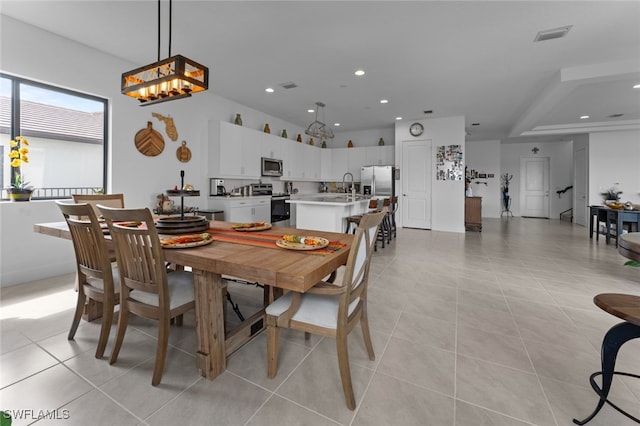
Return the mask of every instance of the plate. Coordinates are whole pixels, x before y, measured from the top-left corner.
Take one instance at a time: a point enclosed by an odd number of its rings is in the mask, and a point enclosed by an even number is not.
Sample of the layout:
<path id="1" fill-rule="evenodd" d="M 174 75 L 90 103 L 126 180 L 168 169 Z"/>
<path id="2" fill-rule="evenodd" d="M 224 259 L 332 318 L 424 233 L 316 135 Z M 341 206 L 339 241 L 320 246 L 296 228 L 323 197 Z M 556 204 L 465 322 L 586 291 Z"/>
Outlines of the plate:
<path id="1" fill-rule="evenodd" d="M 206 233 L 202 233 L 196 234 L 181 235 L 169 237 L 160 237 L 161 243 L 163 248 L 183 248 L 196 247 L 206 245 L 212 243 L 213 239 L 210 234 Z"/>
<path id="2" fill-rule="evenodd" d="M 261 225 L 255 224 L 236 224 L 232 225 L 232 229 L 236 231 L 243 232 L 251 232 L 271 229 L 272 225 L 268 223 L 265 223 Z"/>
<path id="3" fill-rule="evenodd" d="M 314 250 L 323 248 L 328 246 L 329 240 L 319 237 L 307 236 L 306 238 L 312 238 L 318 240 L 320 244 L 314 245 L 299 243 L 289 242 L 282 239 L 276 241 L 276 245 L 279 247 L 292 250 Z"/>

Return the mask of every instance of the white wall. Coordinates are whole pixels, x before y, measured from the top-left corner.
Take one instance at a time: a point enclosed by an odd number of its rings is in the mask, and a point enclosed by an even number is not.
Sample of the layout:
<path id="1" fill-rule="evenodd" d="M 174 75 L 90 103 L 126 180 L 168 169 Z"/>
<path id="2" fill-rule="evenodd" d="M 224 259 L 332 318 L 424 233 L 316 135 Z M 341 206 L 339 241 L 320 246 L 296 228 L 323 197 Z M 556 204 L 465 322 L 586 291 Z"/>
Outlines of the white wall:
<path id="1" fill-rule="evenodd" d="M 630 201 L 636 204 L 640 204 L 640 131 L 627 131 L 592 133 L 589 138 L 589 197 L 588 205 L 596 205 L 604 203 L 600 192 L 619 182 L 618 188 L 622 191 L 621 200 L 625 202 Z"/>
<path id="2" fill-rule="evenodd" d="M 400 163 L 402 156 L 402 141 L 409 140 L 418 140 L 409 134 L 409 126 L 417 121 L 423 124 L 424 132 L 418 139 L 431 140 L 433 144 L 432 167 L 432 230 L 464 233 L 464 180 L 458 181 L 452 181 L 436 180 L 436 145 L 461 145 L 465 156 L 464 160 L 466 164 L 467 158 L 465 143 L 464 116 L 459 116 L 452 117 L 416 120 L 408 120 L 396 123 L 395 132 L 395 153 L 396 163 Z M 402 188 L 402 179 L 405 174 L 400 171 L 401 180 L 395 183 L 397 188 Z M 396 220 L 402 227 L 402 214 L 397 214 Z M 399 196 L 399 209 L 403 208 L 403 197 Z"/>
<path id="3" fill-rule="evenodd" d="M 482 217 L 500 217 L 501 209 L 501 198 L 500 169 L 501 147 L 499 140 L 489 140 L 487 141 L 472 141 L 466 143 L 466 165 L 469 169 L 473 169 L 482 173 L 493 174 L 494 178 L 480 179 L 474 180 L 472 186 L 473 195 L 482 197 Z"/>
<path id="4" fill-rule="evenodd" d="M 515 216 L 520 216 L 520 208 L 519 204 L 520 194 L 520 159 L 527 157 L 550 157 L 550 190 L 549 199 L 551 219 L 559 219 L 560 213 L 573 207 L 573 193 L 565 192 L 560 199 L 555 192 L 573 184 L 573 150 L 571 141 L 553 141 L 540 143 L 509 143 L 501 145 L 501 174 L 509 173 L 514 176 L 509 185 L 509 190 L 512 201 L 511 210 Z M 537 155 L 532 152 L 533 148 L 539 148 Z"/>

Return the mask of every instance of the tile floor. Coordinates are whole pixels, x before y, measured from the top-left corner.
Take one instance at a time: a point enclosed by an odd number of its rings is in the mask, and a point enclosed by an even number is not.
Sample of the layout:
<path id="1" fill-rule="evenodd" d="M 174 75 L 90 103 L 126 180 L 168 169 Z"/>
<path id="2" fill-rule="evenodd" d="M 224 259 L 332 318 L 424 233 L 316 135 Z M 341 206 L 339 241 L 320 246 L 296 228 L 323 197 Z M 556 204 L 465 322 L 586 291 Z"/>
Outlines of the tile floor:
<path id="1" fill-rule="evenodd" d="M 572 425 L 572 417 L 586 418 L 598 400 L 588 383 L 590 373 L 599 369 L 599 348 L 602 336 L 618 320 L 593 305 L 592 297 L 599 292 L 622 292 L 640 295 L 640 270 L 626 266 L 614 246 L 588 239 L 586 228 L 555 220 L 485 219 L 483 232 L 461 234 L 402 229 L 390 246 L 378 250 L 373 259 L 369 306 L 376 361 L 367 359 L 359 328 L 350 335 L 350 352 L 357 410 L 346 409 L 340 384 L 334 340 L 315 337 L 306 342 L 301 334 L 287 333 L 281 341 L 280 367 L 276 379 L 266 379 L 266 341 L 262 334 L 228 358 L 228 370 L 213 382 L 199 377 L 194 364 L 195 336 L 193 315 L 186 318 L 184 327 L 171 329 L 169 354 L 161 386 L 150 386 L 154 356 L 156 325 L 137 318 L 128 332 L 117 364 L 93 358 L 98 332 L 97 324 L 82 323 L 74 342 L 66 339 L 75 299 L 71 274 L 1 291 L 0 409 L 55 410 L 62 419 L 37 421 L 37 425 L 430 425 L 442 426 L 515 425 Z M 611 396 L 623 408 L 640 417 L 640 379 L 616 378 Z M 640 340 L 624 345 L 617 361 L 620 371 L 640 372 Z M 245 313 L 261 301 L 258 287 L 233 284 L 230 291 Z M 636 424 L 607 406 L 589 426 L 618 426 Z M 13 425 L 31 424 L 33 420 L 15 419 Z"/>

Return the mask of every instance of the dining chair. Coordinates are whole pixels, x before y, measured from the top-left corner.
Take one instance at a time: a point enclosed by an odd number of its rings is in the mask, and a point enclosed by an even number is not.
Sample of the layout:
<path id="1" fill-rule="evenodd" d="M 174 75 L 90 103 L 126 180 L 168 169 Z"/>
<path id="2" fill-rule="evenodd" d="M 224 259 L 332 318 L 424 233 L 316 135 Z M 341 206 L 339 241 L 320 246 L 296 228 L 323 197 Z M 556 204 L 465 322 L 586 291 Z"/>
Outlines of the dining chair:
<path id="1" fill-rule="evenodd" d="M 359 322 L 360 324 L 369 358 L 374 361 L 375 357 L 369 329 L 367 311 L 367 290 L 370 265 L 378 230 L 387 211 L 386 207 L 382 211 L 363 215 L 354 237 L 341 284 L 320 282 L 305 293 L 291 291 L 277 299 L 266 308 L 267 336 L 267 355 L 268 377 L 273 378 L 277 375 L 279 330 L 285 328 L 303 331 L 307 338 L 310 333 L 335 338 L 341 381 L 347 407 L 352 411 L 356 407 L 351 377 L 347 346 L 347 336 Z"/>
<path id="2" fill-rule="evenodd" d="M 96 205 L 99 204 L 110 207 L 123 208 L 125 207 L 124 202 L 124 194 L 120 193 L 115 194 L 72 194 L 73 201 L 76 203 L 86 203 L 90 205 L 93 209 L 97 217 L 100 217 L 100 213 Z"/>
<path id="3" fill-rule="evenodd" d="M 146 318 L 159 321 L 155 364 L 152 381 L 152 386 L 157 386 L 161 381 L 167 352 L 170 320 L 175 317 L 177 326 L 182 324 L 182 315 L 195 307 L 193 276 L 190 272 L 182 270 L 168 271 L 165 266 L 165 260 L 160 240 L 149 209 L 131 209 L 113 208 L 98 204 L 97 207 L 107 223 L 115 249 L 120 279 L 120 310 L 115 344 L 109 361 L 111 365 L 116 362 L 124 339 L 130 313 Z M 140 222 L 139 226 L 127 226 L 132 222 Z"/>
<path id="4" fill-rule="evenodd" d="M 95 354 L 95 358 L 102 358 L 107 344 L 114 315 L 114 308 L 119 302 L 119 276 L 117 267 L 111 262 L 109 250 L 107 248 L 103 232 L 92 207 L 86 203 L 74 204 L 56 201 L 68 225 L 71 234 L 76 260 L 77 278 L 76 289 L 78 293 L 75 311 L 68 339 L 73 340 L 85 308 L 88 299 L 97 302 L 102 314 L 100 334 Z"/>

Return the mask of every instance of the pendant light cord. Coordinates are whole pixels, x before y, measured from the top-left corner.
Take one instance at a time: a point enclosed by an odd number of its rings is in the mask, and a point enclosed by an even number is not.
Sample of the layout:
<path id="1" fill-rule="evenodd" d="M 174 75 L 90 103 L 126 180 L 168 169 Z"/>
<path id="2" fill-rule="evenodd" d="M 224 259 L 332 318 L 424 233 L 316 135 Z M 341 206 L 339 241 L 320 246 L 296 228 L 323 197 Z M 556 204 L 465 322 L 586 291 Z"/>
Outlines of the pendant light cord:
<path id="1" fill-rule="evenodd" d="M 157 52 L 157 60 L 159 63 L 160 59 L 161 37 L 161 0 L 158 0 L 158 30 L 157 45 L 158 43 Z"/>
<path id="2" fill-rule="evenodd" d="M 169 33 L 168 52 L 168 57 L 171 57 L 171 51 L 172 31 L 172 0 L 169 0 Z"/>

